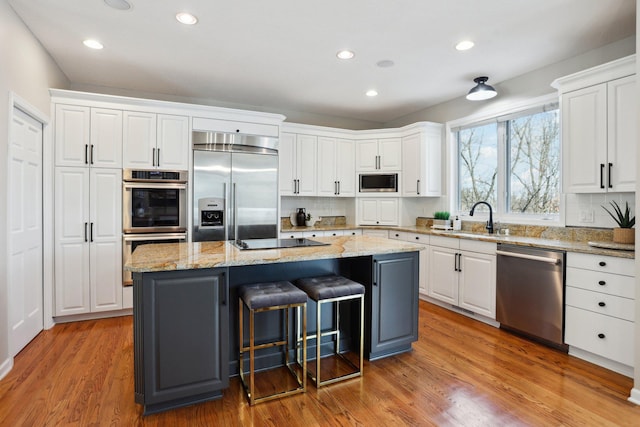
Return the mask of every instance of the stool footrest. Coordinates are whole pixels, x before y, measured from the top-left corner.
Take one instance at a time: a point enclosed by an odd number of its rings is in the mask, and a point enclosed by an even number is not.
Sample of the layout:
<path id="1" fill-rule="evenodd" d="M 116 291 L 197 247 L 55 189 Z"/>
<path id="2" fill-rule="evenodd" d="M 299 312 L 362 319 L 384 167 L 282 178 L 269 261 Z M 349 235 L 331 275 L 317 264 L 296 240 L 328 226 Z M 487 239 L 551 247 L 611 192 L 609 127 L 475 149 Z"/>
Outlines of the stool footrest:
<path id="1" fill-rule="evenodd" d="M 286 339 L 282 341 L 265 343 L 253 346 L 253 349 L 256 350 L 265 348 L 269 348 L 278 346 L 282 346 L 287 344 L 287 343 Z M 240 350 L 241 353 L 247 352 L 251 349 L 250 345 L 245 347 L 241 347 Z"/>

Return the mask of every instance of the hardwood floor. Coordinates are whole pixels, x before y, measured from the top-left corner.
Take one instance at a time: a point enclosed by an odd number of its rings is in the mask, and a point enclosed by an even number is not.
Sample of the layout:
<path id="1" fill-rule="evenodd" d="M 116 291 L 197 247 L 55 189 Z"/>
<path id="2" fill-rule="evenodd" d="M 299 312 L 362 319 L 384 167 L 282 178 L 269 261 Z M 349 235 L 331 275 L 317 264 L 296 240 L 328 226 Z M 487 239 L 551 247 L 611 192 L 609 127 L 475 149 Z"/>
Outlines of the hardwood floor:
<path id="1" fill-rule="evenodd" d="M 412 352 L 365 364 L 363 377 L 332 385 L 318 390 L 310 383 L 308 393 L 249 407 L 237 378 L 233 378 L 223 399 L 144 417 L 133 396 L 133 358 L 132 317 L 127 317 L 63 324 L 43 332 L 16 357 L 14 369 L 0 383 L 0 426 L 98 425 L 123 426 L 167 426 L 218 425 L 222 426 L 271 425 L 276 426 L 411 425 L 466 426 L 623 426 L 640 425 L 640 407 L 625 401 L 633 385 L 631 379 L 424 302 L 420 302 L 420 336 Z"/>

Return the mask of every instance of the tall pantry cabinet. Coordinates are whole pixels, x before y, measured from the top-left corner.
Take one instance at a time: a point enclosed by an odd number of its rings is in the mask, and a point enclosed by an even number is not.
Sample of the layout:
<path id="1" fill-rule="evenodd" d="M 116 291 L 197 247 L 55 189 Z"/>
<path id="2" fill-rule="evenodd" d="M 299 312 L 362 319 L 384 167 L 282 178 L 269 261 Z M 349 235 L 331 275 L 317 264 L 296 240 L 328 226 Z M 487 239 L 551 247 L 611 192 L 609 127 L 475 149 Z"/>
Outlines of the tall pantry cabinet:
<path id="1" fill-rule="evenodd" d="M 122 144 L 123 126 L 122 111 L 110 109 L 61 104 L 55 104 L 54 236 L 55 300 L 54 316 L 61 316 L 122 309 L 122 225 L 121 221 L 122 201 Z"/>

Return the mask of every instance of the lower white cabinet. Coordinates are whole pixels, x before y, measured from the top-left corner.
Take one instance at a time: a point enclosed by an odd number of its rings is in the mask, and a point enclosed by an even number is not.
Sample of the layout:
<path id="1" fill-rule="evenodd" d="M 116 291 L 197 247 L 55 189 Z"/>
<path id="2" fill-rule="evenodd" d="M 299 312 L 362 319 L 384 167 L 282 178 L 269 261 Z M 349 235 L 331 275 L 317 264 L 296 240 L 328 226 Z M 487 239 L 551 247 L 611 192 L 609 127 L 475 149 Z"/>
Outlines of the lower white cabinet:
<path id="1" fill-rule="evenodd" d="M 55 171 L 55 228 L 54 232 L 55 248 L 54 256 L 55 272 L 55 316 L 60 316 L 121 309 L 123 296 L 122 275 L 122 225 L 121 220 L 122 204 L 122 169 L 95 169 L 68 167 L 57 167 Z"/>
<path id="2" fill-rule="evenodd" d="M 634 260 L 606 256 L 575 253 L 567 253 L 566 286 L 565 341 L 570 347 L 570 353 L 624 374 L 629 374 L 633 369 L 620 369 L 615 363 L 630 367 L 634 366 L 635 293 Z M 599 357 L 593 358 L 583 354 L 580 350 Z M 611 364 L 601 358 L 615 362 Z"/>
<path id="3" fill-rule="evenodd" d="M 357 198 L 357 209 L 358 225 L 384 225 L 397 226 L 399 223 L 399 200 L 396 198 L 386 198 L 382 199 L 372 198 Z"/>
<path id="4" fill-rule="evenodd" d="M 427 295 L 433 298 L 470 311 L 495 320 L 496 300 L 496 244 L 492 243 L 437 236 L 430 236 L 428 255 L 428 272 Z"/>
<path id="5" fill-rule="evenodd" d="M 419 251 L 419 294 L 428 295 L 427 282 L 428 284 L 429 258 L 429 254 L 428 247 L 430 239 L 430 236 L 425 234 L 388 230 L 389 239 L 400 240 L 420 244 L 427 246 L 424 250 Z"/>
<path id="6" fill-rule="evenodd" d="M 380 229 L 363 229 L 362 231 L 362 235 L 367 236 L 375 237 L 388 238 L 390 233 L 386 230 Z"/>

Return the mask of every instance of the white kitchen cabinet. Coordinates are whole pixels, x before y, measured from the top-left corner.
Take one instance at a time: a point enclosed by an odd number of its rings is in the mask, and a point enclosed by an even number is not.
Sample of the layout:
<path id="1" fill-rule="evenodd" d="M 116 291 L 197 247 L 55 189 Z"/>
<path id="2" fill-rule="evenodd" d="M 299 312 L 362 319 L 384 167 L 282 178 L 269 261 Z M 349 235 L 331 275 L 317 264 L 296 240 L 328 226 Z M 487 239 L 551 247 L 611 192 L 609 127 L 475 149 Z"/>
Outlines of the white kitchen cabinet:
<path id="1" fill-rule="evenodd" d="M 69 166 L 107 168 L 122 168 L 123 119 L 121 111 L 112 109 L 94 108 L 83 106 L 56 104 L 55 109 L 55 166 Z"/>
<path id="2" fill-rule="evenodd" d="M 491 319 L 495 319 L 496 303 L 496 243 L 483 242 L 437 236 L 431 236 L 429 240 L 428 259 L 428 273 L 427 292 L 428 296 L 458 307 L 463 308 Z"/>
<path id="3" fill-rule="evenodd" d="M 123 152 L 124 168 L 175 170 L 187 170 L 190 150 L 189 143 L 189 122 L 188 117 L 141 112 L 125 111 L 123 118 L 124 125 Z"/>
<path id="4" fill-rule="evenodd" d="M 352 140 L 328 137 L 318 137 L 317 144 L 317 150 L 318 154 L 317 159 L 317 196 L 344 197 L 355 197 L 355 146 Z"/>
<path id="5" fill-rule="evenodd" d="M 388 238 L 389 235 L 387 230 L 377 229 L 363 229 L 362 231 L 362 235 L 365 236 L 377 237 L 384 238 Z"/>
<path id="6" fill-rule="evenodd" d="M 570 345 L 569 353 L 626 375 L 632 375 L 634 362 L 635 324 L 635 283 L 634 260 L 607 256 L 575 253 L 569 252 L 567 256 L 565 315 L 565 342 Z"/>
<path id="7" fill-rule="evenodd" d="M 442 124 L 427 124 L 420 131 L 402 138 L 402 196 L 407 197 L 429 197 L 440 196 L 442 192 L 441 166 L 442 162 L 441 154 L 442 140 Z"/>
<path id="8" fill-rule="evenodd" d="M 635 76 L 635 57 L 629 57 L 559 79 L 554 84 L 561 92 L 561 112 L 563 175 L 563 191 L 567 193 L 594 193 L 635 191 L 635 181 L 637 128 L 636 124 L 637 106 Z"/>
<path id="9" fill-rule="evenodd" d="M 55 172 L 55 227 L 54 232 L 55 250 L 54 254 L 55 276 L 55 315 L 59 316 L 121 309 L 123 292 L 122 279 L 122 225 L 121 220 L 122 192 L 122 169 L 93 169 L 69 167 L 56 167 Z"/>
<path id="10" fill-rule="evenodd" d="M 279 133 L 279 126 L 273 124 L 257 123 L 233 120 L 222 120 L 209 118 L 193 117 L 192 122 L 193 131 L 217 132 L 230 133 L 238 133 L 248 135 L 254 135 L 272 137 L 278 137 Z"/>
<path id="11" fill-rule="evenodd" d="M 401 138 L 368 139 L 356 141 L 356 170 L 359 172 L 374 171 L 400 171 L 402 167 L 402 145 Z"/>
<path id="12" fill-rule="evenodd" d="M 358 225 L 391 225 L 389 226 L 399 225 L 399 200 L 396 198 L 387 198 L 383 199 L 371 198 L 357 198 L 357 209 Z"/>
<path id="13" fill-rule="evenodd" d="M 282 133 L 279 143 L 279 179 L 280 195 L 287 196 L 317 196 L 316 178 L 317 162 L 316 163 L 317 145 L 317 136 L 288 133 Z"/>
<path id="14" fill-rule="evenodd" d="M 424 250 L 419 251 L 419 293 L 423 295 L 428 295 L 428 290 L 427 286 L 428 282 L 429 260 L 429 254 L 428 247 L 430 239 L 429 235 L 417 233 L 394 231 L 389 229 L 389 239 L 400 240 L 420 244 L 427 246 Z"/>

